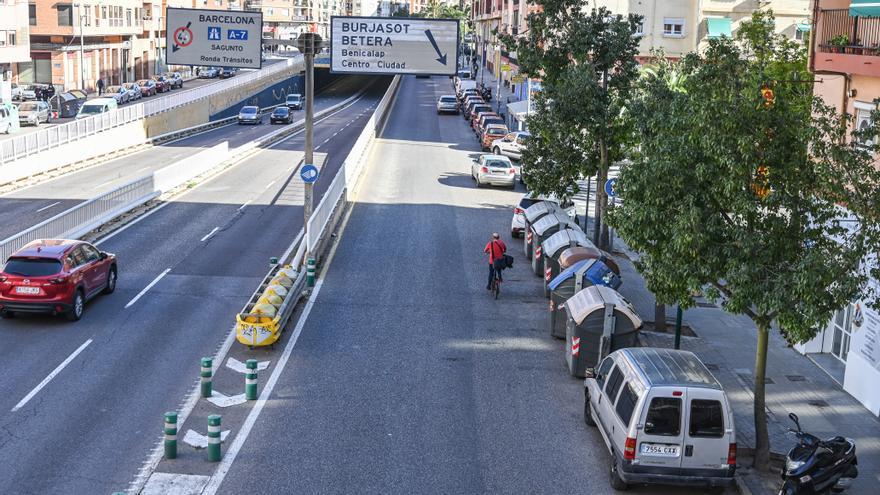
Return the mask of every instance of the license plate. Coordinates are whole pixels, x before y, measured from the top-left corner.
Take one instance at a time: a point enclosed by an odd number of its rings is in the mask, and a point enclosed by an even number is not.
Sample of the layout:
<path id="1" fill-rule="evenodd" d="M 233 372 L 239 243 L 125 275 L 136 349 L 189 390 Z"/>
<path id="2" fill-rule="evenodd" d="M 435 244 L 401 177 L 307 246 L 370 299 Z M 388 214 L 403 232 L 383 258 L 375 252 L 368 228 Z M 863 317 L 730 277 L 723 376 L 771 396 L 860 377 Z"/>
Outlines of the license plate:
<path id="1" fill-rule="evenodd" d="M 494 175 L 506 175 L 508 174 L 507 170 L 493 170 L 490 172 Z"/>
<path id="2" fill-rule="evenodd" d="M 20 286 L 16 287 L 16 293 L 23 294 L 39 294 L 40 290 L 38 287 L 25 287 Z"/>
<path id="3" fill-rule="evenodd" d="M 675 445 L 670 445 L 646 443 L 641 443 L 641 453 L 645 454 L 658 456 L 677 457 L 679 456 L 679 446 Z"/>

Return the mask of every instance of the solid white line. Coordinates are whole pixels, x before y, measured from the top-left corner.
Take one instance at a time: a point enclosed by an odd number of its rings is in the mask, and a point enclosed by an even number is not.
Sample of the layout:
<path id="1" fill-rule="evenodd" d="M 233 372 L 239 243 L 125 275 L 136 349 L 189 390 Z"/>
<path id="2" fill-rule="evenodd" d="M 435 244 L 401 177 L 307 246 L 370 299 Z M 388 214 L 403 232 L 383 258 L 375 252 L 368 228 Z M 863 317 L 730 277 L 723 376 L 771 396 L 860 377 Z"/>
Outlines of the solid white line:
<path id="1" fill-rule="evenodd" d="M 54 206 L 60 204 L 60 201 L 56 202 L 36 210 L 36 212 L 41 212 Z"/>
<path id="2" fill-rule="evenodd" d="M 11 412 L 15 412 L 25 405 L 28 402 L 41 390 L 90 344 L 92 343 L 92 339 L 88 339 L 77 349 L 70 355 L 41 382 L 16 405 L 12 408 Z"/>
<path id="3" fill-rule="evenodd" d="M 267 189 L 269 188 L 277 182 L 277 179 L 276 179 L 267 184 L 268 185 L 264 188 Z"/>
<path id="4" fill-rule="evenodd" d="M 169 272 L 170 272 L 171 268 L 167 268 L 139 293 L 123 307 L 126 309 L 134 304 L 150 289 L 157 283 Z"/>
<path id="5" fill-rule="evenodd" d="M 199 241 L 203 242 L 205 241 L 209 238 L 219 230 L 219 227 L 216 227 Z"/>
<path id="6" fill-rule="evenodd" d="M 248 201 L 241 205 L 238 209 L 238 210 L 242 210 L 243 209 L 250 204 L 253 200 L 248 200 Z"/>

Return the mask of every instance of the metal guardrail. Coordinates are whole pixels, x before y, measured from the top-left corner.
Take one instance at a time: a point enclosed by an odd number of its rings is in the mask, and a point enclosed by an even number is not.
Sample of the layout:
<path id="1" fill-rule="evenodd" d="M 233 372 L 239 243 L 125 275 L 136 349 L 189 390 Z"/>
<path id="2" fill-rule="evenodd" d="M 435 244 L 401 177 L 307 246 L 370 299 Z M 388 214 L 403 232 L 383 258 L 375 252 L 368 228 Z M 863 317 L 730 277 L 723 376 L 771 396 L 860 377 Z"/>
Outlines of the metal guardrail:
<path id="1" fill-rule="evenodd" d="M 31 241 L 44 238 L 77 237 L 100 225 L 104 222 L 130 209 L 132 204 L 140 204 L 158 195 L 155 191 L 153 176 L 151 175 L 135 180 L 58 214 L 28 229 L 0 242 L 0 260 L 5 260 L 16 251 Z"/>
<path id="2" fill-rule="evenodd" d="M 283 63 L 272 64 L 261 70 L 242 74 L 229 79 L 205 86 L 173 93 L 162 98 L 120 108 L 106 113 L 61 124 L 0 142 L 0 165 L 23 157 L 90 136 L 109 129 L 145 118 L 202 99 L 242 86 L 297 66 L 302 66 L 302 60 L 290 58 Z"/>

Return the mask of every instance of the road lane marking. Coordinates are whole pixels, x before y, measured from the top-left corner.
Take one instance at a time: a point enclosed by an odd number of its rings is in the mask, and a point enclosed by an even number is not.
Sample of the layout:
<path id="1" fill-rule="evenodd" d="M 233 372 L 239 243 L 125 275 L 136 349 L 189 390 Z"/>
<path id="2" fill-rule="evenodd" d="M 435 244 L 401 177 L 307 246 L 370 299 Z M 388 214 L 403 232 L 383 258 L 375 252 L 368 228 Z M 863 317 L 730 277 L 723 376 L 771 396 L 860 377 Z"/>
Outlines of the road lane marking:
<path id="1" fill-rule="evenodd" d="M 59 200 L 58 202 L 56 202 L 36 210 L 36 212 L 41 212 L 52 207 L 61 203 Z"/>
<path id="2" fill-rule="evenodd" d="M 144 294 L 161 280 L 169 271 L 170 273 L 171 268 L 167 268 L 148 285 L 138 294 L 130 301 L 125 305 L 124 309 L 128 308 L 137 302 Z"/>
<path id="3" fill-rule="evenodd" d="M 277 182 L 277 179 L 276 179 L 267 184 L 268 185 L 264 188 L 267 189 L 268 189 Z"/>
<path id="4" fill-rule="evenodd" d="M 238 209 L 238 210 L 242 210 L 243 209 L 250 204 L 253 200 L 248 200 L 248 201 L 241 205 Z"/>
<path id="5" fill-rule="evenodd" d="M 38 393 L 74 359 L 87 347 L 92 343 L 93 339 L 88 339 L 77 349 L 70 355 L 32 390 L 16 405 L 12 408 L 11 412 L 15 412 L 25 405 Z"/>
<path id="6" fill-rule="evenodd" d="M 91 189 L 99 189 L 103 186 L 107 185 L 117 180 L 116 178 L 109 180 L 101 183 L 96 186 L 93 188 Z"/>
<path id="7" fill-rule="evenodd" d="M 200 242 L 203 242 L 207 240 L 208 239 L 219 230 L 219 227 L 215 227 L 215 228 L 202 238 L 201 238 Z"/>

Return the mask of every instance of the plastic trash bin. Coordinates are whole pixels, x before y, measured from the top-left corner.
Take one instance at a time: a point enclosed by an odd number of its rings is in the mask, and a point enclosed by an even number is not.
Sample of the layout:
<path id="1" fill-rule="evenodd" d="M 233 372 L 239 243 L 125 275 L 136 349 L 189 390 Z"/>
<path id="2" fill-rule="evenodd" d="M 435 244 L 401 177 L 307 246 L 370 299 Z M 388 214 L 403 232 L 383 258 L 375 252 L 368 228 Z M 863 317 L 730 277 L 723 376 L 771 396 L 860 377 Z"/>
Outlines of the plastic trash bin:
<path id="1" fill-rule="evenodd" d="M 533 255 L 531 260 L 532 270 L 536 276 L 543 276 L 543 260 L 541 250 L 541 245 L 551 236 L 561 230 L 569 229 L 583 232 L 564 211 L 560 211 L 545 215 L 531 225 L 529 232 L 532 238 Z"/>
<path id="2" fill-rule="evenodd" d="M 524 218 L 524 252 L 527 259 L 531 260 L 533 251 L 533 235 L 531 229 L 531 225 L 541 218 L 552 213 L 564 212 L 556 203 L 547 201 L 541 201 L 532 205 L 525 210 L 523 214 Z"/>
<path id="3" fill-rule="evenodd" d="M 592 285 L 603 285 L 616 290 L 622 283 L 620 276 L 609 267 L 604 256 L 601 255 L 597 258 L 581 260 L 558 275 L 548 284 L 551 300 L 549 305 L 550 321 L 550 335 L 561 340 L 566 337 L 566 328 L 567 314 L 564 306 L 566 301 L 575 294 Z"/>
<path id="4" fill-rule="evenodd" d="M 598 250 L 599 255 L 604 256 L 604 261 L 616 274 L 620 275 L 620 269 L 616 262 L 609 253 L 601 250 L 582 247 L 572 247 L 563 251 L 558 258 L 560 265 L 560 269 L 564 270 L 572 266 L 578 262 L 587 259 L 594 259 L 598 257 L 596 253 Z"/>
<path id="5" fill-rule="evenodd" d="M 584 288 L 568 299 L 565 304 L 567 314 L 565 356 L 570 375 L 584 379 L 586 368 L 596 366 L 602 357 L 615 350 L 636 345 L 637 331 L 642 327 L 642 321 L 636 314 L 632 305 L 615 290 L 604 286 L 595 285 Z"/>
<path id="6" fill-rule="evenodd" d="M 550 298 L 550 292 L 548 285 L 553 278 L 561 272 L 558 257 L 562 251 L 571 247 L 582 247 L 593 250 L 599 258 L 603 253 L 590 242 L 581 230 L 564 229 L 555 233 L 542 243 L 541 248 L 543 263 L 544 287 L 544 296 Z"/>

